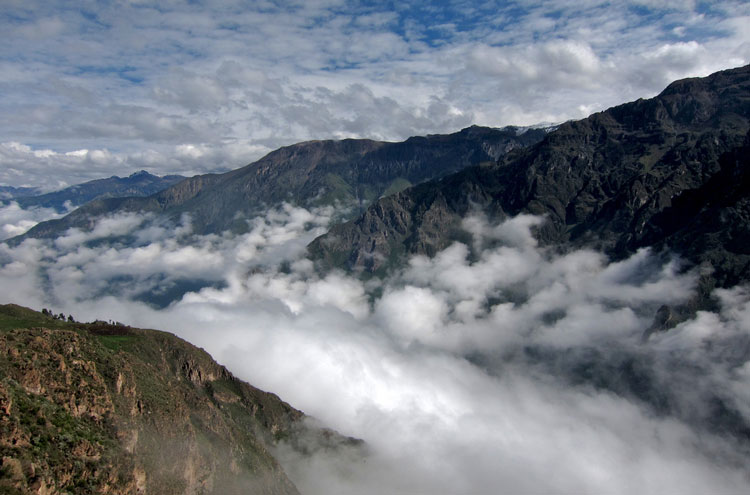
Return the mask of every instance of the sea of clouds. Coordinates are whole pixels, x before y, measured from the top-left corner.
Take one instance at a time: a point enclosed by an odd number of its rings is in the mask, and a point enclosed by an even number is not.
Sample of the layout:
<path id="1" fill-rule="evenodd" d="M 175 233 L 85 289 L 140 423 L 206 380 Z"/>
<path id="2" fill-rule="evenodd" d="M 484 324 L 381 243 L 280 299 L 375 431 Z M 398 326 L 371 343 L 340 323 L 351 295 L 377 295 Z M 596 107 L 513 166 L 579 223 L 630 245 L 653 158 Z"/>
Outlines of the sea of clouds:
<path id="1" fill-rule="evenodd" d="M 644 250 L 615 263 L 599 253 L 583 249 L 558 255 L 537 245 L 532 233 L 544 219 L 522 215 L 494 225 L 481 216 L 468 217 L 463 224 L 472 237 L 471 245 L 455 243 L 433 258 L 416 256 L 386 279 L 365 279 L 339 272 L 320 274 L 305 256 L 305 246 L 328 227 L 337 212 L 332 208 L 310 210 L 284 205 L 250 221 L 251 229 L 245 235 L 195 235 L 187 215 L 175 226 L 153 217 L 132 214 L 102 218 L 90 232 L 71 230 L 55 240 L 28 239 L 16 247 L 0 244 L 0 297 L 2 301 L 74 315 L 77 320 L 111 319 L 135 326 L 166 329 L 203 348 L 243 380 L 270 391 L 340 433 L 365 440 L 367 454 L 350 456 L 324 451 L 307 459 L 282 446 L 277 453 L 300 490 L 308 494 L 656 493 L 745 493 L 750 487 L 750 292 L 744 287 L 716 290 L 717 311 L 699 313 L 668 331 L 643 337 L 660 306 L 685 304 L 695 293 L 699 273 L 684 269 L 679 259 Z"/>

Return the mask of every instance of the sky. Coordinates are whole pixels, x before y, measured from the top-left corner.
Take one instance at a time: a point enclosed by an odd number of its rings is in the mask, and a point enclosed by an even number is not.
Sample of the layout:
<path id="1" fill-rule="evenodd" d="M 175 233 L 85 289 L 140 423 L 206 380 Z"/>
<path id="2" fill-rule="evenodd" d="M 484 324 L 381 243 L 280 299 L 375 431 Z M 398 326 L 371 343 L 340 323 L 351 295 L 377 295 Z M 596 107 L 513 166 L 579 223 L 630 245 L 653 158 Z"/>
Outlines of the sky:
<path id="1" fill-rule="evenodd" d="M 129 174 L 144 168 L 152 173 L 188 175 L 239 168 L 278 147 L 304 140 L 355 137 L 400 141 L 412 135 L 453 132 L 472 124 L 495 126 L 555 123 L 584 116 L 620 103 L 657 94 L 671 81 L 750 63 L 750 3 L 745 1 L 637 0 L 616 2 L 589 0 L 527 1 L 411 1 L 387 2 L 328 0 L 292 1 L 99 1 L 3 0 L 0 17 L 0 185 L 40 187 L 49 190 L 97 178 Z"/>

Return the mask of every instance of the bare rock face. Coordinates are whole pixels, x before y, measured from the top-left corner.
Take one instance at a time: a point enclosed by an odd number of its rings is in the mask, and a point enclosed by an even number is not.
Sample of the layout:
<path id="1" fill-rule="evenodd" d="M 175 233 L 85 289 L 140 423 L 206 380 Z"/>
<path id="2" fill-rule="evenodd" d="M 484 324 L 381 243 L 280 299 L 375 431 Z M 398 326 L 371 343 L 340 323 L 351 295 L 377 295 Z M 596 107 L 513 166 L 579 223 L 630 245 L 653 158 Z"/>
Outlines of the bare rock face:
<path id="1" fill-rule="evenodd" d="M 0 306 L 0 493 L 153 494 L 294 494 L 298 492 L 270 451 L 277 440 L 316 436 L 330 443 L 332 432 L 303 425 L 304 415 L 272 395 L 240 381 L 201 350 L 167 333 L 102 323 L 84 324 L 63 322 L 15 305 Z"/>
<path id="2" fill-rule="evenodd" d="M 462 217 L 479 210 L 495 221 L 524 212 L 546 217 L 536 234 L 542 245 L 587 246 L 604 251 L 617 259 L 645 246 L 671 249 L 695 264 L 710 263 L 715 284 L 722 286 L 749 279 L 747 241 L 750 237 L 750 216 L 747 205 L 750 195 L 747 179 L 748 133 L 750 129 L 750 66 L 717 73 L 706 78 L 676 81 L 655 98 L 621 105 L 579 121 L 566 123 L 529 148 L 515 150 L 491 164 L 479 164 L 438 180 L 422 184 L 377 202 L 355 220 L 335 227 L 308 247 L 310 252 L 322 268 L 338 267 L 376 273 L 398 264 L 404 254 L 431 254 L 468 234 L 459 229 Z"/>

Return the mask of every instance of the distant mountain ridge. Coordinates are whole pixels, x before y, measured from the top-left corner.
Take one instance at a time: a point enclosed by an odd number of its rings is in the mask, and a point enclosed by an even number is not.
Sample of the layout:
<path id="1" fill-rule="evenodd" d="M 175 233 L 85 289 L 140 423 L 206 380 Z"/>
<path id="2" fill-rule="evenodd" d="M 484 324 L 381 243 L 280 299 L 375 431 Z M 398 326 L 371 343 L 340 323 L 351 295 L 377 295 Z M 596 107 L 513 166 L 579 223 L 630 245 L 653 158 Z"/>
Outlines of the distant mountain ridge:
<path id="1" fill-rule="evenodd" d="M 473 212 L 482 212 L 495 221 L 522 213 L 541 215 L 547 220 L 538 228 L 537 237 L 543 245 L 586 246 L 601 250 L 619 259 L 642 247 L 668 248 L 696 264 L 707 263 L 713 271 L 709 285 L 727 286 L 750 279 L 750 184 L 748 179 L 750 132 L 750 66 L 716 73 L 706 78 L 692 78 L 671 83 L 659 96 L 621 105 L 578 121 L 565 123 L 538 143 L 525 149 L 514 150 L 493 163 L 470 167 L 439 180 L 428 182 L 378 201 L 355 220 L 336 226 L 308 247 L 321 266 L 380 273 L 410 254 L 432 254 L 469 235 L 461 229 L 461 219 Z"/>
<path id="2" fill-rule="evenodd" d="M 77 207 L 94 200 L 118 197 L 138 197 L 149 196 L 177 183 L 186 178 L 179 175 L 168 175 L 160 177 L 142 170 L 123 178 L 116 176 L 94 180 L 68 187 L 61 190 L 42 194 L 32 192 L 27 194 L 24 190 L 20 193 L 16 192 L 7 199 L 12 199 L 23 208 L 38 207 L 52 208 L 59 212 L 66 212 L 68 206 Z"/>
<path id="3" fill-rule="evenodd" d="M 55 237 L 71 227 L 87 228 L 97 216 L 118 212 L 154 212 L 176 220 L 184 213 L 190 214 L 194 230 L 199 233 L 214 233 L 230 230 L 240 232 L 248 230 L 247 219 L 285 201 L 304 206 L 328 205 L 337 203 L 364 207 L 384 195 L 394 193 L 407 187 L 455 172 L 467 166 L 494 161 L 511 150 L 538 142 L 548 132 L 543 128 L 520 131 L 516 126 L 499 129 L 473 126 L 453 134 L 410 138 L 403 142 L 393 143 L 359 139 L 311 141 L 281 148 L 246 166 L 223 174 L 210 174 L 189 178 L 146 198 L 117 198 L 96 200 L 61 219 L 41 223 L 27 233 L 28 237 Z"/>
<path id="4" fill-rule="evenodd" d="M 0 186 L 0 201 L 5 200 L 11 200 L 17 198 L 32 196 L 40 194 L 40 189 L 33 187 L 22 187 L 4 186 Z"/>

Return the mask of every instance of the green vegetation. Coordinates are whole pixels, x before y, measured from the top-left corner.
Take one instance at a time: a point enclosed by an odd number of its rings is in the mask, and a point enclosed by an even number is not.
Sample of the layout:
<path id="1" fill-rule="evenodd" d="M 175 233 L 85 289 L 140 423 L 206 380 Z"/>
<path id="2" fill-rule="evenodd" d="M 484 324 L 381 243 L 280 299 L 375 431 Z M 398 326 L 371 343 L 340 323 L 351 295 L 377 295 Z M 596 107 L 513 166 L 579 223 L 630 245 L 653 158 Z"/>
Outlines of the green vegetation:
<path id="1" fill-rule="evenodd" d="M 325 191 L 323 195 L 317 200 L 317 204 L 324 205 L 335 204 L 336 202 L 340 202 L 346 204 L 352 201 L 355 197 L 353 189 L 343 178 L 335 174 L 329 173 L 325 175 L 323 180 Z"/>
<path id="2" fill-rule="evenodd" d="M 60 320 L 55 317 L 46 315 L 14 304 L 0 305 L 0 330 L 8 330 L 16 328 L 30 328 L 34 327 L 57 328 L 71 328 L 71 323 L 66 320 Z"/>
<path id="3" fill-rule="evenodd" d="M 132 350 L 139 337 L 135 335 L 98 335 L 97 337 L 100 342 L 107 348 L 114 351 L 127 351 Z"/>
<path id="4" fill-rule="evenodd" d="M 106 482 L 106 473 L 98 470 L 97 466 L 107 465 L 125 468 L 129 465 L 120 453 L 116 439 L 111 436 L 109 424 L 105 421 L 96 421 L 89 416 L 75 417 L 62 405 L 41 395 L 28 392 L 18 383 L 7 377 L 0 383 L 0 387 L 11 405 L 11 414 L 0 423 L 0 437 L 13 438 L 18 443 L 14 446 L 5 441 L 0 449 L 0 457 L 16 460 L 30 483 L 39 477 L 40 472 L 50 472 L 53 478 L 68 479 L 61 488 L 71 492 L 85 494 L 97 492 L 96 488 Z M 19 483 L 18 473 L 6 473 L 0 482 L 0 493 L 12 493 L 20 488 L 11 482 Z"/>
<path id="5" fill-rule="evenodd" d="M 404 178 L 399 177 L 392 181 L 390 185 L 386 188 L 382 195 L 383 196 L 388 196 L 402 191 L 412 186 L 412 183 Z"/>

